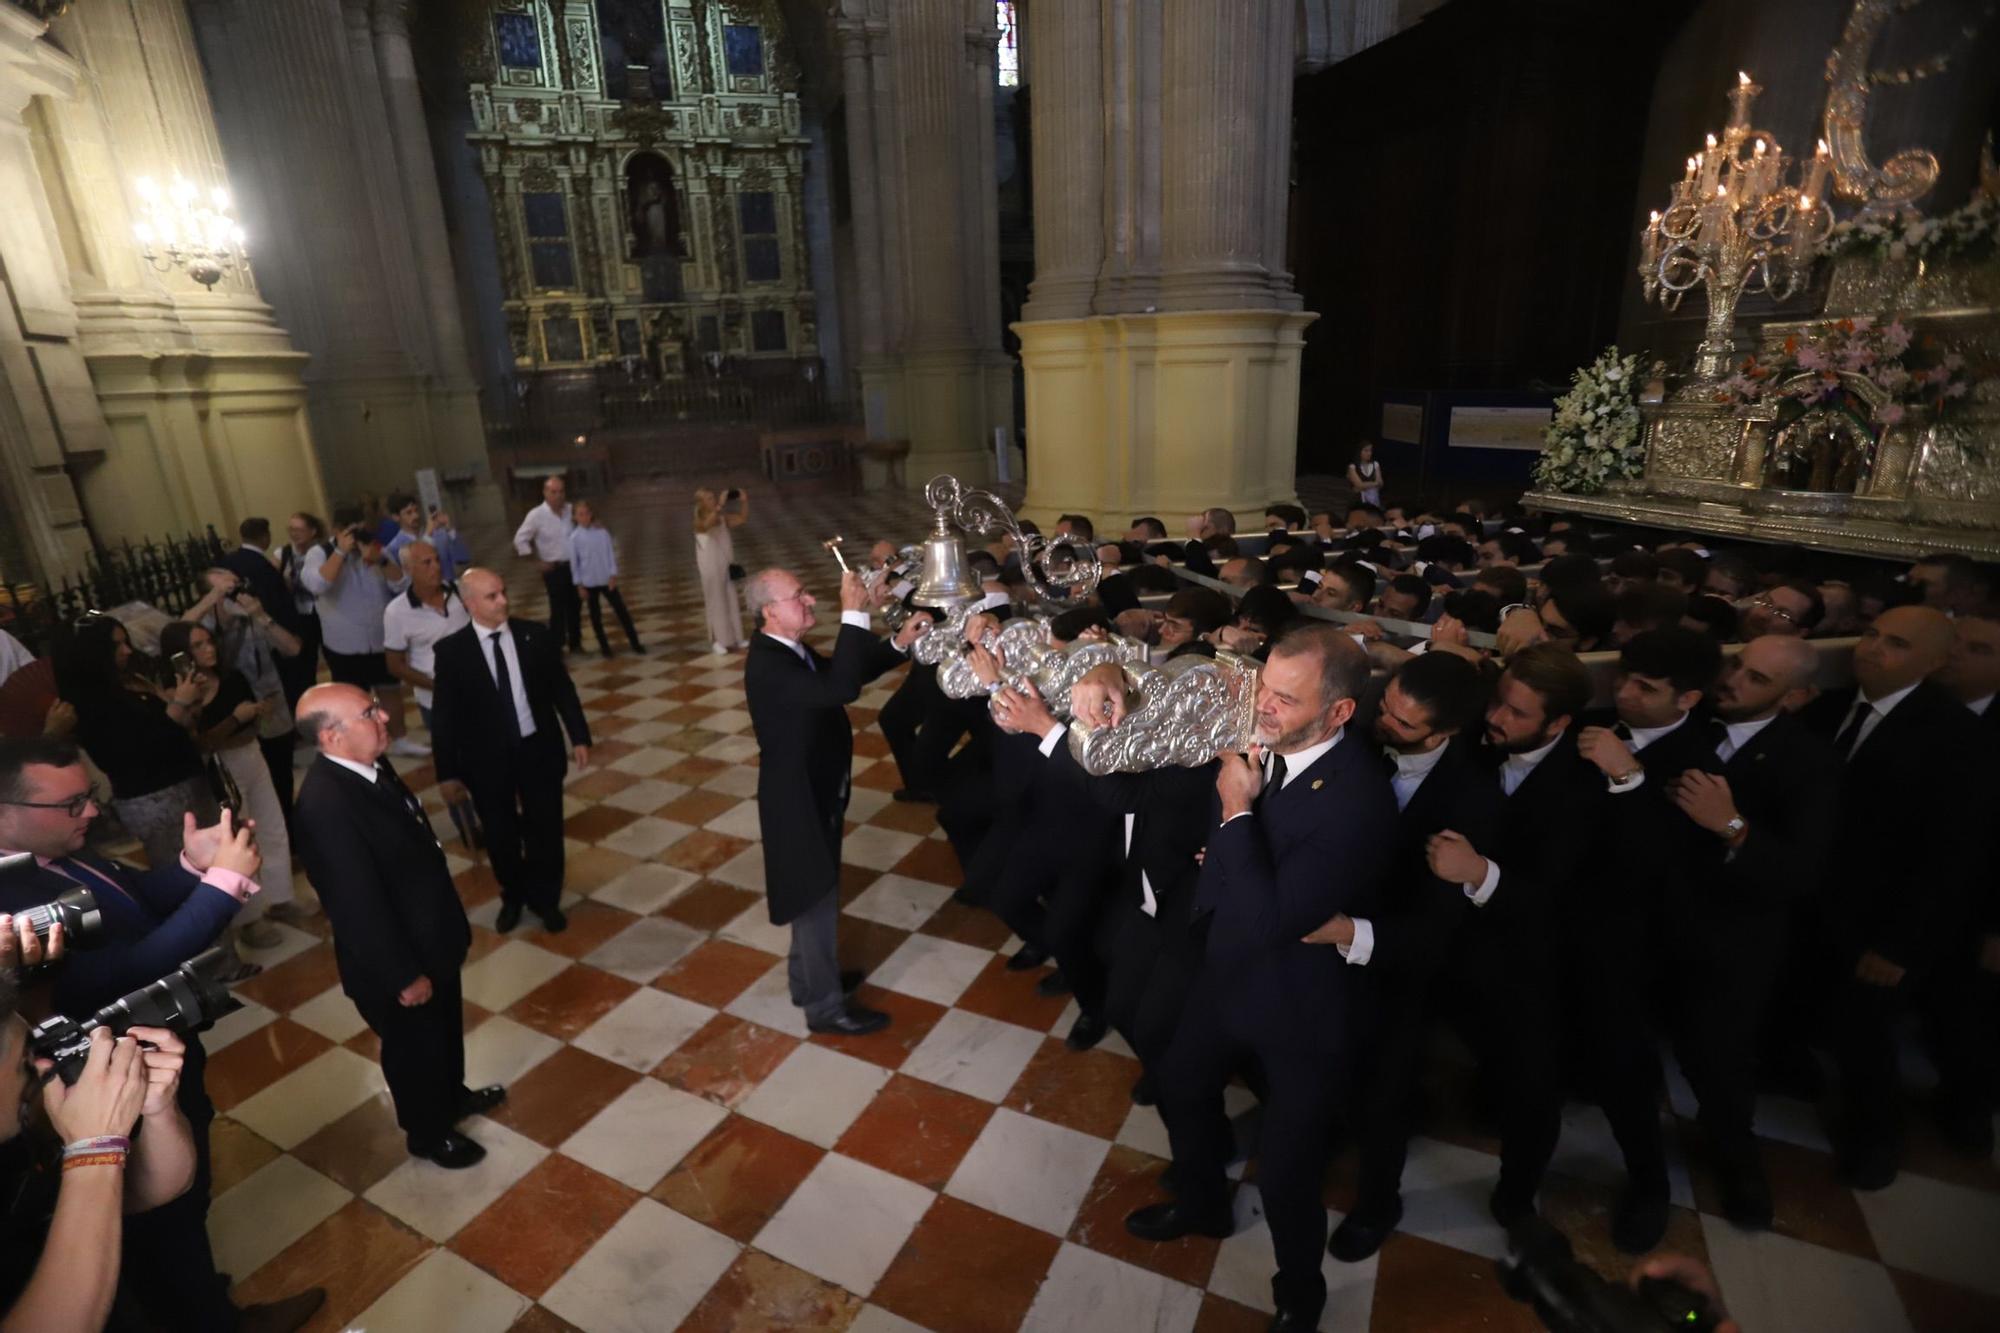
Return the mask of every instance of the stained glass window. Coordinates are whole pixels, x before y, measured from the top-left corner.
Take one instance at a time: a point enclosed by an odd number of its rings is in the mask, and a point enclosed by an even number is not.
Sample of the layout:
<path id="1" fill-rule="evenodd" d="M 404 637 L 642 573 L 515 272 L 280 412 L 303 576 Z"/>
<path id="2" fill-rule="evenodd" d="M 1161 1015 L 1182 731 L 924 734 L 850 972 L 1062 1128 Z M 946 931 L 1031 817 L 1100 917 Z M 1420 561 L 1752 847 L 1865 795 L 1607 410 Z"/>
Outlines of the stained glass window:
<path id="1" fill-rule="evenodd" d="M 494 15 L 496 42 L 501 66 L 509 68 L 539 70 L 541 66 L 541 53 L 535 15 L 519 13 L 503 13 Z"/>
<path id="2" fill-rule="evenodd" d="M 724 44 L 727 69 L 732 76 L 747 77 L 758 77 L 764 74 L 764 57 L 760 30 L 757 26 L 732 24 L 724 27 Z"/>
<path id="3" fill-rule="evenodd" d="M 998 84 L 1003 87 L 1019 87 L 1020 80 L 1019 26 L 1015 3 L 1011 0 L 996 0 L 996 24 L 998 31 L 996 58 Z"/>

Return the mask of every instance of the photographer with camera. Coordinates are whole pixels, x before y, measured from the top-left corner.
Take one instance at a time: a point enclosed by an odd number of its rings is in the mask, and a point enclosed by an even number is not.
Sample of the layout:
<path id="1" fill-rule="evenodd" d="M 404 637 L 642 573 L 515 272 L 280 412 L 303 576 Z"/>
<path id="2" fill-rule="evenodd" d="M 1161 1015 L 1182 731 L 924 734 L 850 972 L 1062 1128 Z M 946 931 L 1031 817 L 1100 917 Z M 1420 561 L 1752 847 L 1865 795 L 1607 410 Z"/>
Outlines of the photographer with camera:
<path id="1" fill-rule="evenodd" d="M 64 740 L 0 741 L 0 854 L 29 853 L 33 859 L 0 878 L 0 910 L 19 914 L 81 886 L 93 892 L 102 923 L 92 947 L 79 949 L 53 977 L 54 1010 L 80 1021 L 168 973 L 215 942 L 252 893 L 261 862 L 252 825 L 238 826 L 226 812 L 216 825 L 198 828 L 193 814 L 183 815 L 179 861 L 141 872 L 82 852 L 97 808 L 79 752 Z M 202 1084 L 204 1057 L 199 1040 L 188 1039 L 178 1098 L 194 1133 L 196 1165 L 192 1187 L 171 1202 L 134 1217 L 127 1233 L 127 1259 L 150 1318 L 163 1328 L 193 1330 L 294 1329 L 312 1314 L 324 1297 L 316 1291 L 240 1312 L 231 1304 L 215 1267 L 205 1226 L 210 1184 L 207 1131 L 215 1112 Z"/>
<path id="2" fill-rule="evenodd" d="M 100 1026 L 88 1035 L 88 1055 L 73 1083 L 55 1076 L 51 1060 L 32 1057 L 29 1028 L 19 1014 L 15 959 L 32 966 L 44 958 L 38 938 L 24 931 L 17 946 L 15 922 L 0 916 L 0 1105 L 22 1108 L 18 1117 L 0 1117 L 0 1316 L 0 1333 L 142 1327 L 118 1295 L 123 1214 L 159 1207 L 185 1192 L 194 1178 L 196 1156 L 190 1127 L 175 1099 L 185 1055 L 182 1040 L 168 1030 L 140 1025 L 119 1036 Z M 61 953 L 59 929 L 46 950 L 50 961 Z"/>
<path id="3" fill-rule="evenodd" d="M 695 492 L 694 523 L 696 560 L 708 632 L 714 652 L 719 655 L 747 646 L 742 627 L 742 610 L 732 573 L 734 567 L 733 530 L 746 523 L 750 509 L 746 492 L 731 487 L 720 497 L 710 488 L 698 488 Z"/>
<path id="4" fill-rule="evenodd" d="M 387 670 L 384 616 L 387 605 L 409 585 L 398 561 L 387 556 L 383 544 L 363 520 L 360 506 L 346 503 L 334 509 L 334 537 L 309 550 L 301 566 L 300 583 L 317 597 L 324 653 L 332 680 L 375 692 L 383 701 L 392 738 L 390 752 L 400 757 L 424 757 L 429 748 L 406 737 L 401 682 Z"/>

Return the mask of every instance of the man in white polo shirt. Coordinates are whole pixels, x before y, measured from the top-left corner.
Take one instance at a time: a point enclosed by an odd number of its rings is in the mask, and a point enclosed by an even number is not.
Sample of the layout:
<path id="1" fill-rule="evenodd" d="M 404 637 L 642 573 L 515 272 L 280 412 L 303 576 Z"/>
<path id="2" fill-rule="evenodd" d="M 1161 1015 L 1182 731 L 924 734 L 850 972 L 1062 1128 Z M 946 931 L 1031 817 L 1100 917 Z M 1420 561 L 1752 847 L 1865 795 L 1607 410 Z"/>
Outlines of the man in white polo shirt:
<path id="1" fill-rule="evenodd" d="M 412 687 L 424 726 L 431 728 L 434 650 L 437 641 L 469 624 L 471 619 L 453 584 L 444 580 L 441 558 L 430 540 L 419 538 L 404 544 L 398 555 L 410 584 L 408 592 L 392 600 L 384 610 L 385 652 L 389 673 Z"/>

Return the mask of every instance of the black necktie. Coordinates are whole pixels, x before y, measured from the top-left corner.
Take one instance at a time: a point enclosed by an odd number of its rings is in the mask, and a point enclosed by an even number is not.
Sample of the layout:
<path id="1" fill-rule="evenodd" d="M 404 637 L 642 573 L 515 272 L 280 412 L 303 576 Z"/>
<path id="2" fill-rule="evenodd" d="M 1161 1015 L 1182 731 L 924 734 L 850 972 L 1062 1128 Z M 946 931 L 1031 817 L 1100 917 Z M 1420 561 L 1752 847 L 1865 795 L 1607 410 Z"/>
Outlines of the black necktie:
<path id="1" fill-rule="evenodd" d="M 1876 710 L 1873 705 L 1857 696 L 1857 705 L 1850 719 L 1836 738 L 1834 748 L 1843 761 L 1851 759 L 1853 750 L 1857 747 L 1861 731 L 1867 719 L 1874 715 Z"/>
<path id="2" fill-rule="evenodd" d="M 387 759 L 383 758 L 377 761 L 378 781 L 397 797 L 408 812 L 429 830 L 429 821 L 418 798 L 402 781 Z"/>
<path id="3" fill-rule="evenodd" d="M 490 638 L 493 654 L 496 687 L 501 698 L 507 731 L 517 740 L 521 739 L 520 725 L 515 703 L 510 668 L 501 642 L 504 631 L 491 632 Z"/>
<path id="4" fill-rule="evenodd" d="M 1633 734 L 1631 729 L 1624 721 L 1619 721 L 1612 728 L 1613 734 L 1622 741 L 1629 743 L 1632 739 Z"/>
<path id="5" fill-rule="evenodd" d="M 1269 779 L 1264 785 L 1253 804 L 1253 810 L 1261 810 L 1266 798 L 1282 788 L 1286 771 L 1285 756 L 1275 753 L 1272 757 L 1272 769 Z"/>

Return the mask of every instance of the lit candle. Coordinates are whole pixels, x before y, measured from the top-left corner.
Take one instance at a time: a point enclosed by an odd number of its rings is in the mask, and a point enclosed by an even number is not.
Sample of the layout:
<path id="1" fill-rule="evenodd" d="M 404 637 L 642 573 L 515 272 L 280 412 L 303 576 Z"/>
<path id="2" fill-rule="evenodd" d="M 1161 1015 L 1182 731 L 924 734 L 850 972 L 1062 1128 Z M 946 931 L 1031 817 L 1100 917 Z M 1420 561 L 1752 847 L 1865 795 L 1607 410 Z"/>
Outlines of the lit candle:
<path id="1" fill-rule="evenodd" d="M 1761 90 L 1757 85 L 1753 84 L 1747 72 L 1739 72 L 1739 84 L 1730 94 L 1732 113 L 1728 129 L 1740 132 L 1748 129 L 1750 116 L 1750 104 Z"/>
<path id="2" fill-rule="evenodd" d="M 1717 148 L 1717 140 L 1713 134 L 1707 134 L 1706 139 L 1706 149 L 1697 159 L 1699 166 L 1699 194 L 1706 196 L 1713 193 L 1719 175 L 1721 163 Z"/>
<path id="3" fill-rule="evenodd" d="M 1760 138 L 1753 143 L 1753 152 L 1745 192 L 1745 202 L 1754 203 L 1765 195 L 1767 188 L 1767 173 L 1769 165 L 1766 141 Z"/>
<path id="4" fill-rule="evenodd" d="M 1824 187 L 1826 178 L 1830 168 L 1830 154 L 1829 145 L 1822 139 L 1818 141 L 1816 154 L 1806 174 L 1805 193 L 1815 199 L 1824 197 Z"/>
<path id="5" fill-rule="evenodd" d="M 1657 257 L 1659 248 L 1661 215 L 1657 210 L 1650 213 L 1649 224 L 1644 233 L 1642 253 L 1642 266 L 1648 269 L 1652 267 Z"/>

